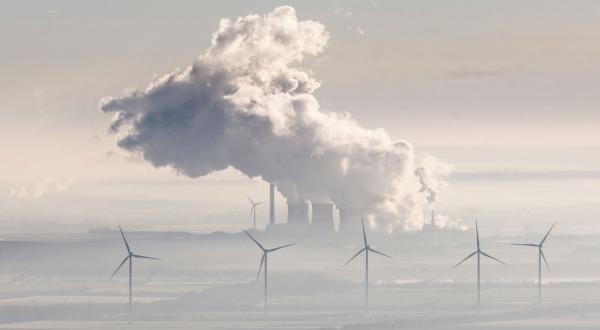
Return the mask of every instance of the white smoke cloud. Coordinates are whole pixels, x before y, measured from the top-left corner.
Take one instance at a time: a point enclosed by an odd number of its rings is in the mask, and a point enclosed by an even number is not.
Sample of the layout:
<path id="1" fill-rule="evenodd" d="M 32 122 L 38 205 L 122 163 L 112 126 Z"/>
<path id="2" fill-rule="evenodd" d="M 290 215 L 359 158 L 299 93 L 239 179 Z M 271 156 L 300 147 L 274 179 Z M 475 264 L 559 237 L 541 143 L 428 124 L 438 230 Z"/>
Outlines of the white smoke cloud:
<path id="1" fill-rule="evenodd" d="M 294 8 L 285 6 L 265 15 L 251 15 L 234 20 L 222 19 L 218 29 L 213 35 L 211 47 L 189 67 L 166 75 L 154 81 L 144 90 L 135 91 L 123 97 L 108 97 L 101 100 L 101 111 L 114 114 L 112 130 L 119 134 L 119 147 L 140 155 L 156 167 L 170 166 L 180 173 L 192 177 L 203 176 L 232 166 L 250 177 L 260 177 L 277 185 L 279 190 L 289 201 L 308 200 L 316 201 L 329 200 L 340 203 L 342 198 L 350 214 L 372 216 L 385 225 L 388 231 L 420 229 L 427 217 L 429 191 L 424 191 L 415 170 L 423 165 L 421 179 L 430 180 L 429 176 L 440 163 L 431 159 L 419 165 L 409 142 L 393 140 L 383 129 L 364 129 L 347 113 L 337 113 L 321 109 L 313 93 L 320 85 L 311 72 L 299 66 L 304 57 L 317 55 L 325 49 L 329 36 L 323 25 L 314 21 L 298 20 Z"/>
<path id="2" fill-rule="evenodd" d="M 460 218 L 454 218 L 447 215 L 440 214 L 436 214 L 435 217 L 435 226 L 438 228 L 457 229 L 463 231 L 465 231 L 469 229 Z"/>
<path id="3" fill-rule="evenodd" d="M 425 155 L 419 158 L 419 165 L 415 171 L 415 174 L 418 178 L 421 186 L 420 191 L 427 195 L 427 200 L 432 208 L 437 201 L 439 193 L 443 191 L 447 188 L 447 181 L 453 170 L 452 166 L 430 155 Z"/>
<path id="4" fill-rule="evenodd" d="M 350 10 L 342 7 L 338 5 L 337 4 L 334 10 L 334 14 L 338 15 L 349 16 L 347 17 L 353 16 L 353 12 Z"/>
<path id="5" fill-rule="evenodd" d="M 445 191 L 447 187 L 447 181 L 450 175 L 453 171 L 453 166 L 434 157 L 426 154 L 419 158 L 417 167 L 415 173 L 419 181 L 421 187 L 419 191 L 425 194 L 430 210 L 433 210 L 441 192 Z M 462 219 L 452 217 L 448 215 L 440 214 L 435 214 L 434 219 L 430 219 L 436 228 L 467 230 Z"/>
<path id="6" fill-rule="evenodd" d="M 56 193 L 65 191 L 70 188 L 72 184 L 72 180 L 55 180 L 48 179 L 35 183 L 30 184 L 18 183 L 14 183 L 11 188 L 9 192 L 9 197 L 16 199 L 29 199 L 40 198 L 50 193 Z"/>

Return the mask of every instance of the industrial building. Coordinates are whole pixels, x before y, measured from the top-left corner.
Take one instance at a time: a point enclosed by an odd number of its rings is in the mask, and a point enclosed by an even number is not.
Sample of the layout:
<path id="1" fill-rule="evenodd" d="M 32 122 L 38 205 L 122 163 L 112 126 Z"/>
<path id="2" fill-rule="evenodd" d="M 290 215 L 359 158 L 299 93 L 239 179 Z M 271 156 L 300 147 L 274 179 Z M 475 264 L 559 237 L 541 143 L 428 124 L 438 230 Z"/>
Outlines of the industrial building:
<path id="1" fill-rule="evenodd" d="M 334 219 L 335 205 L 331 202 L 312 202 L 303 200 L 297 201 L 287 201 L 287 221 L 286 225 L 297 228 L 303 227 L 323 233 L 331 232 L 335 231 Z M 272 183 L 270 184 L 269 215 L 269 225 L 272 226 L 275 224 L 275 192 L 276 186 Z M 340 209 L 340 226 L 345 217 L 345 212 Z"/>

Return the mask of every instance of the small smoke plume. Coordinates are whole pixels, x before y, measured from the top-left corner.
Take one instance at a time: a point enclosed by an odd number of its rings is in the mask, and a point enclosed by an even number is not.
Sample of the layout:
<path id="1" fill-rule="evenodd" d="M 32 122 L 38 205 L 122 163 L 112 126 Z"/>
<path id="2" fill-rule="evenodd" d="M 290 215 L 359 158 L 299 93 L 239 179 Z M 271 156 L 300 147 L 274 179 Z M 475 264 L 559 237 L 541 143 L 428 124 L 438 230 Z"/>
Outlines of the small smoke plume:
<path id="1" fill-rule="evenodd" d="M 439 194 L 447 188 L 447 181 L 453 170 L 452 166 L 430 155 L 423 155 L 419 161 L 419 165 L 415 171 L 415 175 L 419 179 L 420 187 L 419 192 L 424 193 L 428 202 L 430 210 L 434 210 Z M 447 215 L 432 213 L 433 218 L 429 220 L 438 228 L 466 230 L 468 228 L 463 225 L 463 221 L 459 218 L 454 218 Z"/>
<path id="2" fill-rule="evenodd" d="M 16 199 L 29 199 L 40 198 L 48 194 L 53 193 L 62 192 L 68 190 L 73 183 L 69 180 L 53 180 L 47 179 L 40 182 L 32 184 L 27 184 L 17 183 L 13 185 L 9 192 L 9 197 Z"/>
<path id="3" fill-rule="evenodd" d="M 432 157 L 423 162 L 417 159 L 411 145 L 405 141 L 393 140 L 383 129 L 364 129 L 347 113 L 337 113 L 321 109 L 313 93 L 320 85 L 310 71 L 299 67 L 304 57 L 317 55 L 325 49 L 329 36 L 323 25 L 314 21 L 298 19 L 293 8 L 285 6 L 265 15 L 251 15 L 234 20 L 222 19 L 212 38 L 211 46 L 189 67 L 166 75 L 153 82 L 144 90 L 135 91 L 125 97 L 108 97 L 101 100 L 101 110 L 115 115 L 110 129 L 119 134 L 118 146 L 142 157 L 156 167 L 168 166 L 187 176 L 198 178 L 232 166 L 250 177 L 260 177 L 277 185 L 280 192 L 291 202 L 302 200 L 321 201 L 330 200 L 340 205 L 342 196 L 350 214 L 372 216 L 389 231 L 420 229 L 428 216 L 428 200 L 434 196 L 436 177 L 430 177 L 442 163 Z M 423 182 L 433 189 L 423 189 Z"/>
<path id="4" fill-rule="evenodd" d="M 447 188 L 447 180 L 453 170 L 450 165 L 435 158 L 429 155 L 426 155 L 420 158 L 420 164 L 415 171 L 415 175 L 418 177 L 421 187 L 419 191 L 426 194 L 428 202 L 432 208 L 437 201 L 439 193 Z"/>
<path id="5" fill-rule="evenodd" d="M 468 230 L 468 227 L 464 225 L 464 222 L 459 218 L 454 218 L 447 215 L 439 214 L 435 214 L 435 217 L 434 222 L 436 227 L 438 228 L 455 229 L 459 230 L 464 231 Z"/>

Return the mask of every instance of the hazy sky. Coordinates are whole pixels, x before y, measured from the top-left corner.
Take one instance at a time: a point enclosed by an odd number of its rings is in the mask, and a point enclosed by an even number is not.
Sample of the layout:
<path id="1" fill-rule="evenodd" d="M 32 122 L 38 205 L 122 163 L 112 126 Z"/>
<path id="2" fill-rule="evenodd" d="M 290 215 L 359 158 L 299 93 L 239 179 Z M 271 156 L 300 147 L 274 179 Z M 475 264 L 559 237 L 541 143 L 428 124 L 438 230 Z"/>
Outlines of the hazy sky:
<path id="1" fill-rule="evenodd" d="M 220 18 L 267 12 L 280 5 L 293 5 L 301 19 L 314 19 L 324 24 L 331 35 L 327 51 L 305 63 L 324 84 L 316 94 L 324 109 L 349 112 L 364 126 L 385 128 L 393 138 L 408 140 L 418 152 L 427 152 L 451 162 L 458 173 L 503 172 L 541 172 L 531 178 L 553 183 L 546 189 L 528 182 L 510 189 L 495 177 L 496 186 L 481 182 L 490 179 L 491 174 L 478 174 L 477 180 L 452 180 L 441 206 L 467 217 L 475 194 L 489 207 L 509 208 L 533 201 L 549 200 L 556 207 L 582 204 L 598 206 L 600 159 L 600 1 L 543 1 L 261 1 L 220 1 L 209 5 L 196 1 L 111 1 L 99 2 L 61 1 L 5 1 L 0 12 L 0 124 L 2 157 L 0 161 L 0 220 L 11 224 L 16 219 L 81 219 L 83 215 L 100 223 L 103 217 L 117 221 L 133 218 L 160 217 L 183 218 L 209 228 L 229 229 L 229 215 L 238 226 L 246 217 L 246 193 L 266 197 L 267 187 L 259 180 L 251 181 L 231 171 L 195 181 L 180 177 L 167 169 L 158 170 L 119 151 L 107 130 L 111 118 L 97 109 L 102 96 L 123 94 L 130 87 L 145 87 L 154 77 L 188 65 L 207 48 Z"/>

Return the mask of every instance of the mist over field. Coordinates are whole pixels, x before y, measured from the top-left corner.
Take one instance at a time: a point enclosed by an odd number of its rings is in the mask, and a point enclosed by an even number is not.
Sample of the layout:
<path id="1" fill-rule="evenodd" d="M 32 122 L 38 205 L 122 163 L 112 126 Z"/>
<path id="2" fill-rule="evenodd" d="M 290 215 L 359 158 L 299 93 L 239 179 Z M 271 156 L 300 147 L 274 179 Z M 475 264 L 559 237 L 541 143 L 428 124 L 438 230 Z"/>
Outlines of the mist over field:
<path id="1" fill-rule="evenodd" d="M 539 241 L 539 234 L 506 237 L 482 236 L 482 249 L 508 263 L 508 266 L 482 259 L 482 302 L 480 315 L 476 313 L 475 260 L 471 259 L 456 269 L 450 268 L 475 248 L 474 232 L 438 232 L 390 236 L 386 234 L 367 233 L 372 248 L 392 255 L 393 260 L 370 254 L 370 310 L 365 310 L 363 298 L 364 260 L 361 256 L 346 266 L 342 266 L 362 244 L 360 236 L 301 237 L 292 233 L 259 233 L 255 236 L 268 247 L 294 242 L 298 244 L 269 255 L 269 318 L 264 320 L 262 300 L 262 279 L 256 280 L 261 251 L 243 234 L 222 234 L 202 235 L 168 232 L 159 233 L 141 232 L 126 233 L 130 245 L 136 253 L 162 258 L 162 261 L 134 260 L 134 328 L 219 329 L 242 327 L 254 329 L 275 328 L 387 329 L 404 328 L 427 329 L 450 328 L 454 329 L 489 328 L 498 329 L 543 328 L 549 323 L 579 329 L 593 328 L 598 320 L 598 271 L 597 236 L 572 236 L 557 234 L 550 238 L 544 250 L 553 271 L 543 273 L 543 305 L 537 306 L 536 267 L 536 252 L 506 244 L 510 241 Z M 118 231 L 100 231 L 87 234 L 56 236 L 42 235 L 26 240 L 15 237 L 0 242 L 0 257 L 2 261 L 0 312 L 3 328 L 51 329 L 84 327 L 94 329 L 127 327 L 127 269 L 109 281 L 109 277 L 126 252 Z"/>

